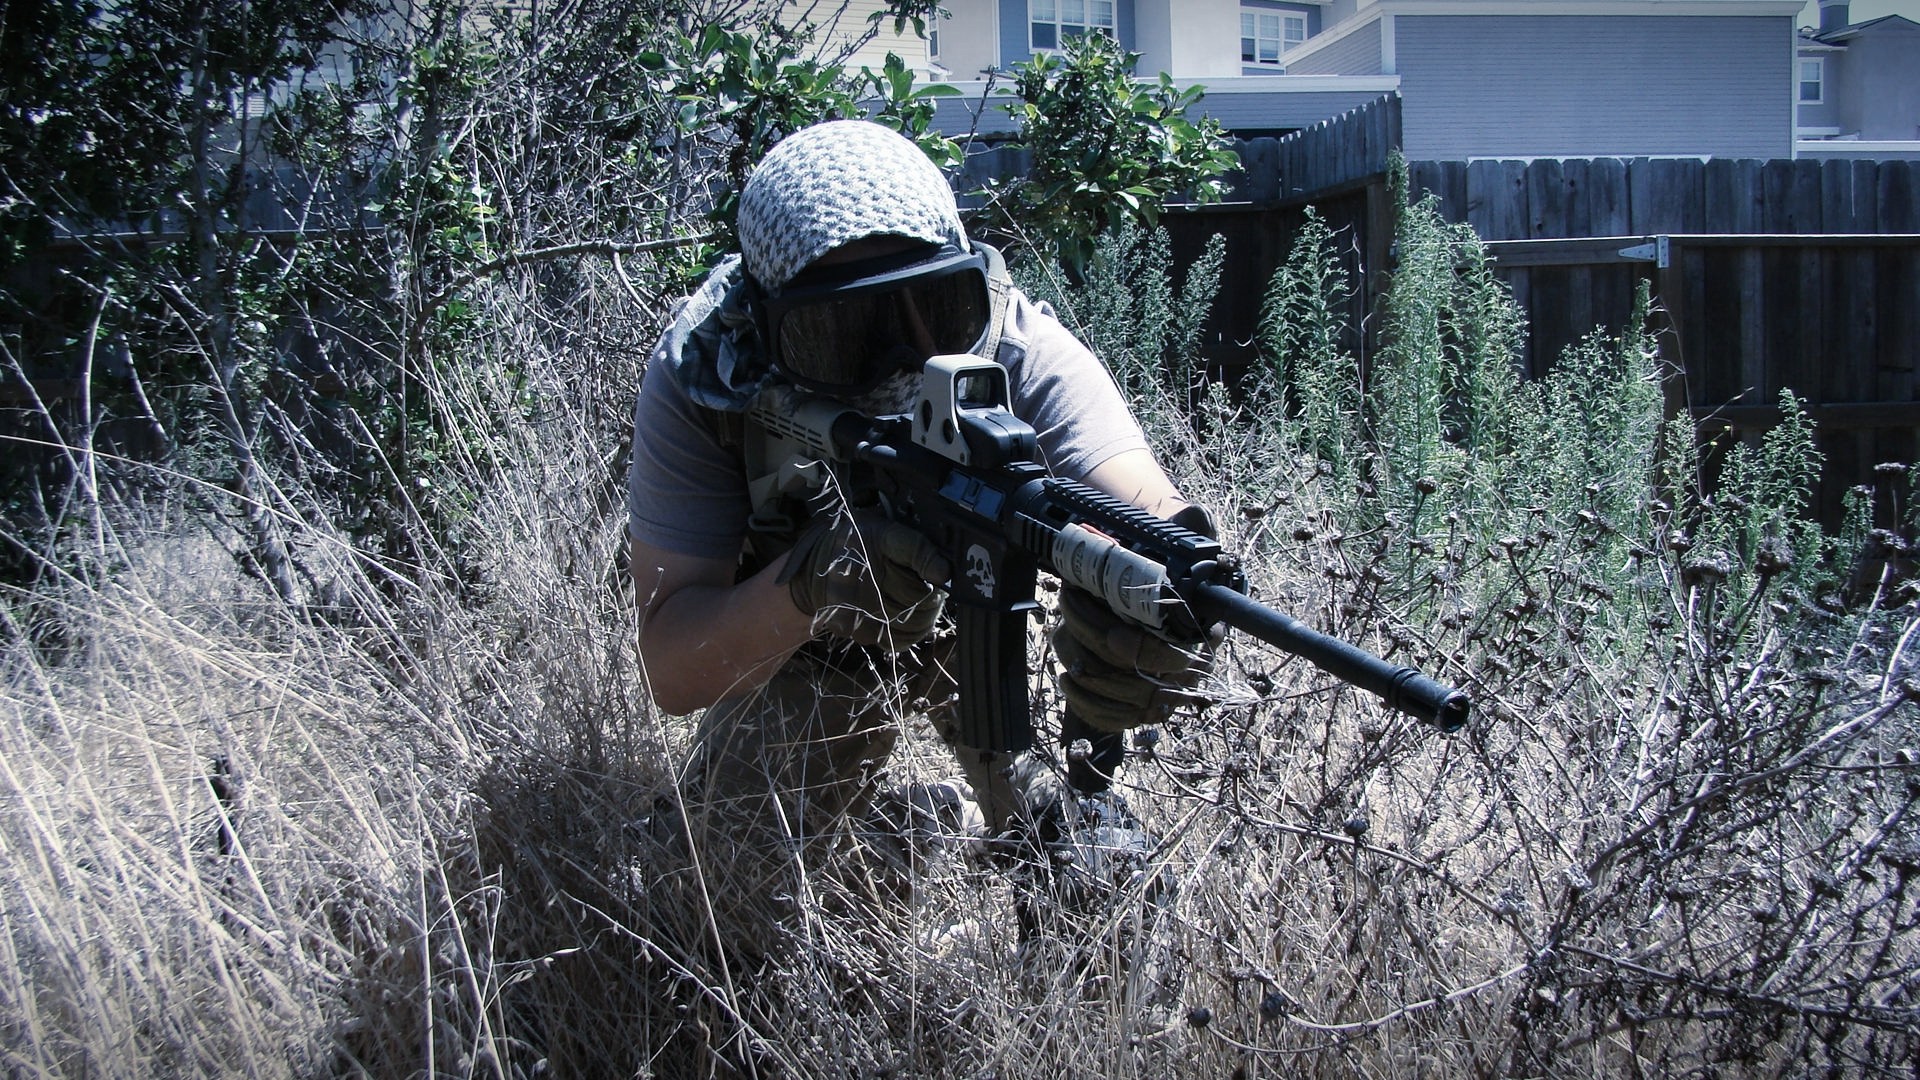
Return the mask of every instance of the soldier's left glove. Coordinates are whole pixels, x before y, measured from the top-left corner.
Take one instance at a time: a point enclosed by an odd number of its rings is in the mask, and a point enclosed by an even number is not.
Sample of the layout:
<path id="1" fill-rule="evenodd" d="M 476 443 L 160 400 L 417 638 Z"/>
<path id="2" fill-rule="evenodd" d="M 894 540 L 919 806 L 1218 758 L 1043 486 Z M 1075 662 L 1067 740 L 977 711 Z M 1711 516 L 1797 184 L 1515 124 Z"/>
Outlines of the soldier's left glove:
<path id="1" fill-rule="evenodd" d="M 1199 641 L 1177 645 L 1114 613 L 1102 599 L 1077 588 L 1064 588 L 1061 594 L 1061 617 L 1052 634 L 1053 649 L 1063 668 L 1060 685 L 1070 711 L 1095 731 L 1120 732 L 1163 721 L 1181 706 L 1205 706 L 1210 700 L 1197 689 L 1212 669 L 1213 657 L 1224 634 L 1224 626 L 1208 627 Z M 1212 539 L 1218 532 L 1205 508 L 1191 504 L 1169 520 Z"/>
<path id="2" fill-rule="evenodd" d="M 1176 645 L 1113 613 L 1104 601 L 1083 590 L 1069 587 L 1060 592 L 1061 617 L 1052 634 L 1052 647 L 1063 668 L 1059 684 L 1069 709 L 1090 727 L 1103 732 L 1119 732 L 1164 721 L 1177 707 L 1206 704 L 1207 700 L 1197 689 L 1210 671 L 1218 638 L 1211 633 L 1192 645 Z"/>

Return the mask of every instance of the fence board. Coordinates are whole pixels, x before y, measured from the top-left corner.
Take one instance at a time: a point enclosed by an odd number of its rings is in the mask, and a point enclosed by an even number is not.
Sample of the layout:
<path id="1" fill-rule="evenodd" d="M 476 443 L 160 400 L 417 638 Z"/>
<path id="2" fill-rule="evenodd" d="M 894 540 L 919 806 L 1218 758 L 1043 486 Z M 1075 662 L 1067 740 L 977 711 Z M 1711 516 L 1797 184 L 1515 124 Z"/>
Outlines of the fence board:
<path id="1" fill-rule="evenodd" d="M 1435 197 L 1437 210 L 1446 221 L 1458 223 L 1470 221 L 1470 207 L 1467 176 L 1467 163 L 1459 161 L 1409 162 L 1409 181 L 1414 200 L 1429 192 Z"/>
<path id="2" fill-rule="evenodd" d="M 1791 160 L 1781 159 L 1762 162 L 1759 168 L 1759 226 L 1757 231 L 1776 234 L 1794 232 L 1791 193 L 1792 187 Z"/>
<path id="3" fill-rule="evenodd" d="M 1634 231 L 1644 235 L 1705 231 L 1705 162 L 1698 160 L 1665 159 L 1648 162 L 1650 181 L 1658 186 L 1644 213 L 1637 201 L 1632 212 L 1638 223 Z"/>
<path id="4" fill-rule="evenodd" d="M 1821 195 L 1821 229 L 1829 233 L 1850 233 L 1858 231 L 1853 205 L 1854 197 L 1854 170 L 1855 162 L 1841 159 L 1831 159 L 1821 163 L 1820 177 Z"/>
<path id="5" fill-rule="evenodd" d="M 1812 234 L 1825 231 L 1822 210 L 1822 162 L 1814 159 L 1801 159 L 1793 162 L 1793 190 L 1795 232 Z"/>
<path id="6" fill-rule="evenodd" d="M 1883 231 L 1880 225 L 1877 186 L 1880 163 L 1862 160 L 1853 161 L 1853 199 L 1854 231 L 1862 233 L 1874 233 Z"/>
<path id="7" fill-rule="evenodd" d="M 1390 153 L 1398 147 L 1400 100 L 1397 94 L 1390 94 L 1279 139 L 1278 186 L 1283 198 L 1307 197 L 1344 185 L 1366 181 L 1386 173 Z"/>
<path id="8" fill-rule="evenodd" d="M 1914 183 L 1914 162 L 1883 162 L 1879 171 L 1878 184 L 1879 232 L 1912 232 L 1920 230 L 1920 220 L 1916 220 L 1916 197 L 1920 195 L 1920 186 Z"/>
<path id="9" fill-rule="evenodd" d="M 1758 179 L 1759 163 L 1747 160 L 1727 159 L 1710 159 L 1705 163 L 1704 204 L 1704 219 L 1700 231 L 1710 233 L 1750 233 L 1759 231 L 1757 207 L 1761 189 Z"/>

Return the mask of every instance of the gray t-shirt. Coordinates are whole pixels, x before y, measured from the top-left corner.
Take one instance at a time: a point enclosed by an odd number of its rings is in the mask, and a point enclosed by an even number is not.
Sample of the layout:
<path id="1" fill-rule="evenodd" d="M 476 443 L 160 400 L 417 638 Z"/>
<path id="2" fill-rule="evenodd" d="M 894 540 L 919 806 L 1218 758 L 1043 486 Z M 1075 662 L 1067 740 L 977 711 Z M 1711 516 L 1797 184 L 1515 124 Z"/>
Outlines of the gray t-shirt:
<path id="1" fill-rule="evenodd" d="M 739 450 L 724 447 L 665 363 L 650 364 L 638 396 L 629 483 L 629 537 L 665 550 L 694 557 L 733 559 L 741 553 L 751 509 L 744 463 Z M 1117 454 L 1149 445 L 1107 368 L 1043 306 L 1012 290 L 997 359 L 1009 371 L 1013 413 L 1035 429 L 1043 462 L 1054 475 L 1077 480 Z"/>

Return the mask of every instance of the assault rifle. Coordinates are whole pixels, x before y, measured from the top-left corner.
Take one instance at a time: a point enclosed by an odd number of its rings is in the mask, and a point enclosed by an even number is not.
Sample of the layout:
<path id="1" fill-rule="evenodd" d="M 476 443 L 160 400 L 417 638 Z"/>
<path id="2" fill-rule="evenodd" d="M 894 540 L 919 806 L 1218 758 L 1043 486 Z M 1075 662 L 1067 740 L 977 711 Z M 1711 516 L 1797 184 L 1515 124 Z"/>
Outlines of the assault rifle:
<path id="1" fill-rule="evenodd" d="M 795 456 L 834 463 L 851 490 L 877 490 L 892 515 L 924 532 L 948 557 L 955 571 L 947 588 L 958 631 L 959 737 L 963 745 L 996 752 L 1026 749 L 1034 737 L 1026 672 L 1028 620 L 1034 612 L 1038 570 L 1104 599 L 1114 612 L 1174 642 L 1198 642 L 1210 627 L 1222 622 L 1306 660 L 1447 733 L 1463 725 L 1470 709 L 1467 696 L 1407 667 L 1394 665 L 1350 643 L 1318 632 L 1246 595 L 1247 581 L 1237 562 L 1216 540 L 1152 515 L 1084 484 L 1051 476 L 1038 461 L 1035 431 L 1011 412 L 1007 370 L 972 356 L 937 356 L 927 361 L 922 397 L 908 414 L 874 418 L 825 399 L 764 395 L 748 416 L 770 436 L 788 443 Z"/>

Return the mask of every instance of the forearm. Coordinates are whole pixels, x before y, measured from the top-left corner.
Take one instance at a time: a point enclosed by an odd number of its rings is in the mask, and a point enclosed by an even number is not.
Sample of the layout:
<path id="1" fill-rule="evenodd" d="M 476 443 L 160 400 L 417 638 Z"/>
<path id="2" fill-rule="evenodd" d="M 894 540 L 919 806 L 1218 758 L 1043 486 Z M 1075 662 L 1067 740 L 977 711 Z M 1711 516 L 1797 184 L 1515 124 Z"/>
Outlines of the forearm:
<path id="1" fill-rule="evenodd" d="M 1158 517 L 1169 518 L 1189 504 L 1181 495 L 1150 452 L 1145 450 L 1133 450 L 1117 455 L 1099 464 L 1084 477 L 1084 482 L 1094 487 Z"/>
<path id="2" fill-rule="evenodd" d="M 656 704 L 666 712 L 682 715 L 713 704 L 723 698 L 764 684 L 798 648 L 811 639 L 812 620 L 796 608 L 786 587 L 775 582 L 785 557 L 738 584 L 688 584 L 655 604 L 648 604 L 646 572 L 639 562 L 634 563 L 645 615 L 640 627 L 639 646 L 643 677 Z"/>

